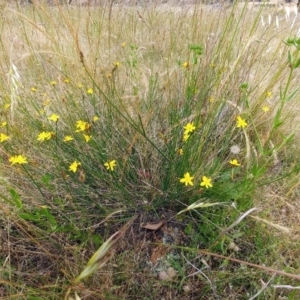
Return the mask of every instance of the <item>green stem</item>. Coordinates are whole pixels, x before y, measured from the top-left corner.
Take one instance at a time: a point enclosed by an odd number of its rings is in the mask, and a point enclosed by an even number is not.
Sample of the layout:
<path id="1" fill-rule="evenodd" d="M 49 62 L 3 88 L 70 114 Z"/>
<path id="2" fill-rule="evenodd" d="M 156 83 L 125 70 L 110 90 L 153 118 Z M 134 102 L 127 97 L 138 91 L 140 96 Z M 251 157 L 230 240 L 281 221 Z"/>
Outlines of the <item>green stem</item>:
<path id="1" fill-rule="evenodd" d="M 44 196 L 45 198 L 45 196 L 39 186 L 33 178 L 29 172 L 26 168 L 26 167 L 22 165 L 23 168 L 26 173 L 37 188 L 41 194 L 43 198 Z"/>

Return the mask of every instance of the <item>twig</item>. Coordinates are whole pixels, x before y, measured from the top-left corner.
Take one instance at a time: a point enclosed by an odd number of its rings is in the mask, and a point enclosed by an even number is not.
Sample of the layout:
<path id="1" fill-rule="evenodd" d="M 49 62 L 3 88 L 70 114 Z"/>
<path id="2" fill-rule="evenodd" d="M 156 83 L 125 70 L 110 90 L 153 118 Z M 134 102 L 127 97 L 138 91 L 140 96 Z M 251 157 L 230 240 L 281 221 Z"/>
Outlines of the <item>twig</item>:
<path id="1" fill-rule="evenodd" d="M 285 271 L 276 270 L 268 267 L 262 266 L 252 263 L 229 257 L 214 253 L 204 250 L 197 250 L 197 252 L 204 254 L 228 260 L 252 267 L 263 270 L 269 272 L 277 274 L 275 275 L 280 275 L 298 280 L 300 281 L 300 275 L 293 274 L 284 272 Z"/>
<path id="2" fill-rule="evenodd" d="M 269 285 L 271 281 L 272 281 L 276 274 L 273 274 L 269 281 L 266 283 L 263 282 L 263 287 L 253 296 L 248 300 L 253 300 L 259 296 Z"/>
<path id="3" fill-rule="evenodd" d="M 187 259 L 185 256 L 183 256 L 188 264 L 197 270 L 197 271 L 187 276 L 188 277 L 196 275 L 200 273 L 209 283 L 210 285 L 215 298 L 218 298 L 216 288 L 215 286 L 209 278 L 199 269 L 189 261 Z"/>
<path id="4" fill-rule="evenodd" d="M 270 287 L 277 288 L 282 288 L 294 290 L 300 290 L 300 286 L 296 286 L 296 287 L 289 285 L 273 285 Z"/>

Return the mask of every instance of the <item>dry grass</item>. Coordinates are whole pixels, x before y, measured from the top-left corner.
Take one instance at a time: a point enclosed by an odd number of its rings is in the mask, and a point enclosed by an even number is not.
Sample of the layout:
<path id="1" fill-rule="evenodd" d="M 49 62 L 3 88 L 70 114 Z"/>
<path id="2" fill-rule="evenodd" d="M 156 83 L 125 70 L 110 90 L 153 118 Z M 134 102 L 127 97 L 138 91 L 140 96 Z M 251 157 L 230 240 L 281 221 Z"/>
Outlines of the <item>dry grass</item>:
<path id="1" fill-rule="evenodd" d="M 292 132 L 298 137 L 298 92 L 289 100 L 290 95 L 298 88 L 299 76 L 296 68 L 289 82 L 288 46 L 281 42 L 297 34 L 300 22 L 285 18 L 283 12 L 270 12 L 251 4 L 247 5 L 123 6 L 78 7 L 74 6 L 21 6 L 5 4 L 0 24 L 0 70 L 1 122 L 8 121 L 7 132 L 13 139 L 1 147 L 1 174 L 2 191 L 0 227 L 0 299 L 71 299 L 76 293 L 83 299 L 246 299 L 260 292 L 259 299 L 298 299 L 297 290 L 271 288 L 272 284 L 298 285 L 296 280 L 278 276 L 261 293 L 261 282 L 267 282 L 272 276 L 259 269 L 247 267 L 196 252 L 202 248 L 231 257 L 295 274 L 299 273 L 300 267 L 297 259 L 299 252 L 298 188 L 299 184 L 297 139 L 292 141 L 286 137 Z M 107 251 L 104 260 L 107 264 L 85 280 L 76 280 L 94 253 L 116 232 L 123 233 Z M 76 120 L 87 120 L 92 127 L 84 132 L 93 136 L 91 144 L 79 138 L 70 146 L 59 141 L 74 128 Z M 187 170 L 197 179 L 204 174 L 213 178 L 214 189 L 190 189 L 179 185 L 179 180 Z M 228 170 L 228 161 L 234 158 L 228 149 L 237 144 L 243 149 L 237 157 L 243 165 L 240 171 Z M 178 212 L 199 200 L 219 203 L 210 209 L 203 208 L 177 216 Z M 197 129 L 186 149 L 182 140 L 182 128 L 189 122 L 195 122 Z M 30 163 L 23 168 L 8 165 L 8 158 L 17 153 L 26 154 Z M 37 133 L 47 130 L 53 131 L 56 141 L 36 142 Z M 247 131 L 237 131 L 235 124 L 237 115 L 245 116 L 249 124 Z M 117 158 L 116 172 L 106 172 L 102 163 Z M 67 170 L 74 159 L 81 162 L 80 173 Z M 237 223 L 240 216 L 254 206 L 260 210 Z M 53 113 L 60 114 L 60 120 L 55 124 L 47 119 Z M 162 222 L 158 228 L 150 231 L 144 224 Z M 122 230 L 132 216 L 136 216 L 134 223 Z M 185 148 L 182 160 L 177 153 L 180 147 Z M 267 114 L 260 110 L 265 104 L 271 109 Z M 284 125 L 276 125 L 277 115 Z M 198 48 L 203 48 L 203 54 L 195 54 Z M 293 57 L 297 57 L 296 51 L 290 50 Z M 92 119 L 100 115 L 98 123 Z"/>

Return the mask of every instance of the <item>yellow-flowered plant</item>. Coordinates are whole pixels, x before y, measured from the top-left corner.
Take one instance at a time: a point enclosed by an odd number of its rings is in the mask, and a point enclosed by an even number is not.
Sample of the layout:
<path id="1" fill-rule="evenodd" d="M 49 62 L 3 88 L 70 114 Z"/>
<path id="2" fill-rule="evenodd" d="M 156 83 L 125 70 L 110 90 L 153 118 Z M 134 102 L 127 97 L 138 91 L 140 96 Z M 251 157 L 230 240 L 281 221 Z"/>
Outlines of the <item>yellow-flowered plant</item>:
<path id="1" fill-rule="evenodd" d="M 91 140 L 92 136 L 90 135 L 83 134 L 83 136 L 85 140 L 87 143 Z"/>
<path id="2" fill-rule="evenodd" d="M 89 123 L 85 121 L 79 120 L 76 123 L 76 131 L 74 132 L 79 132 L 88 130 L 91 127 Z"/>
<path id="3" fill-rule="evenodd" d="M 237 125 L 236 123 L 237 128 L 246 128 L 248 125 L 245 119 L 244 119 L 240 116 L 238 116 L 237 119 Z"/>
<path id="4" fill-rule="evenodd" d="M 69 171 L 71 171 L 75 173 L 81 165 L 81 163 L 76 161 L 74 161 L 69 167 Z"/>
<path id="5" fill-rule="evenodd" d="M 266 94 L 267 97 L 270 98 L 272 97 L 272 92 L 271 91 L 267 91 Z"/>
<path id="6" fill-rule="evenodd" d="M 43 141 L 50 140 L 54 134 L 52 133 L 54 132 L 46 132 L 44 131 L 40 133 L 37 138 L 38 141 Z"/>
<path id="7" fill-rule="evenodd" d="M 51 102 L 50 99 L 47 99 L 43 101 L 43 106 L 48 106 L 50 103 Z"/>
<path id="8" fill-rule="evenodd" d="M 186 69 L 189 68 L 189 62 L 185 62 L 182 64 L 182 68 Z"/>
<path id="9" fill-rule="evenodd" d="M 183 128 L 184 128 L 183 141 L 187 141 L 190 136 L 190 134 L 194 132 L 196 128 L 197 127 L 195 127 L 193 122 L 190 122 L 186 124 Z"/>
<path id="10" fill-rule="evenodd" d="M 241 166 L 241 165 L 238 161 L 237 159 L 233 159 L 228 162 L 233 166 Z"/>
<path id="11" fill-rule="evenodd" d="M 189 134 L 195 131 L 196 127 L 195 127 L 193 122 L 189 123 L 187 123 L 184 127 L 184 134 Z"/>
<path id="12" fill-rule="evenodd" d="M 212 179 L 208 177 L 204 176 L 202 178 L 202 182 L 200 184 L 201 187 L 209 188 L 213 187 L 212 183 Z"/>
<path id="13" fill-rule="evenodd" d="M 60 116 L 54 113 L 53 114 L 52 113 L 50 117 L 47 118 L 50 120 L 56 122 L 58 121 L 60 117 L 58 117 Z"/>
<path id="14" fill-rule="evenodd" d="M 89 95 L 92 95 L 94 92 L 92 88 L 89 88 L 87 91 L 88 96 Z"/>
<path id="15" fill-rule="evenodd" d="M 186 135 L 186 132 L 183 136 L 183 141 L 187 141 L 190 136 L 191 135 L 187 133 Z"/>
<path id="16" fill-rule="evenodd" d="M 9 158 L 9 163 L 10 161 L 11 165 L 18 164 L 26 164 L 28 163 L 27 158 L 22 155 L 15 155 L 17 156 L 13 156 Z"/>
<path id="17" fill-rule="evenodd" d="M 0 133 L 0 141 L 1 143 L 10 139 L 11 138 L 7 135 L 2 133 Z"/>
<path id="18" fill-rule="evenodd" d="M 191 173 L 187 172 L 184 175 L 184 177 L 180 179 L 180 182 L 185 184 L 185 186 L 191 185 L 192 187 L 193 185 L 193 179 L 194 177 L 189 174 Z"/>
<path id="19" fill-rule="evenodd" d="M 69 135 L 65 136 L 63 140 L 64 142 L 68 142 L 73 140 L 73 137 Z"/>
<path id="20" fill-rule="evenodd" d="M 266 113 L 266 112 L 270 111 L 270 107 L 266 105 L 262 106 L 262 111 Z"/>
<path id="21" fill-rule="evenodd" d="M 105 166 L 107 170 L 114 171 L 114 167 L 115 168 L 117 164 L 116 165 L 116 160 L 110 160 L 112 161 L 105 162 L 104 165 Z"/>

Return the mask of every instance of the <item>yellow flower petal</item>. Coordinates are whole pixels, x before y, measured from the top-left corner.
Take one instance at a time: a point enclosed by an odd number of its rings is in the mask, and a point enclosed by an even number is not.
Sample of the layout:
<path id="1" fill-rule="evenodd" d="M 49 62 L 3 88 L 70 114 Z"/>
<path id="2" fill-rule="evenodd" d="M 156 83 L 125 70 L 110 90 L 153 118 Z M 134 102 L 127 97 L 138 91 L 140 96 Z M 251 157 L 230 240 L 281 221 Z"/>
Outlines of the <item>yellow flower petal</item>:
<path id="1" fill-rule="evenodd" d="M 92 88 L 89 88 L 87 91 L 88 96 L 89 95 L 92 95 L 94 93 Z"/>
<path id="2" fill-rule="evenodd" d="M 104 167 L 105 166 L 107 170 L 109 170 L 113 171 L 117 164 L 116 165 L 116 160 L 111 160 L 111 161 L 104 163 Z"/>
<path id="3" fill-rule="evenodd" d="M 185 184 L 185 186 L 191 185 L 192 187 L 193 185 L 193 181 L 192 181 L 194 177 L 189 175 L 191 174 L 188 172 L 187 171 L 184 175 L 184 177 L 180 179 L 180 182 Z"/>
<path id="4" fill-rule="evenodd" d="M 65 136 L 63 140 L 64 142 L 68 142 L 73 140 L 73 137 L 69 135 Z"/>
<path id="5" fill-rule="evenodd" d="M 27 163 L 27 158 L 21 155 L 15 155 L 17 156 L 13 156 L 9 158 L 9 163 L 10 161 L 11 165 L 18 164 L 27 164 L 28 162 Z"/>
<path id="6" fill-rule="evenodd" d="M 244 119 L 240 116 L 238 116 L 237 119 L 237 128 L 246 128 L 248 125 L 245 119 Z"/>
<path id="7" fill-rule="evenodd" d="M 262 106 L 263 113 L 264 111 L 265 113 L 269 111 L 270 111 L 270 107 L 266 105 Z"/>
<path id="8" fill-rule="evenodd" d="M 10 137 L 5 134 L 1 133 L 0 134 L 0 141 L 1 143 L 10 139 Z"/>
<path id="9" fill-rule="evenodd" d="M 69 167 L 69 171 L 71 171 L 75 173 L 77 170 L 80 165 L 81 167 L 81 163 L 76 161 L 74 161 Z"/>
<path id="10" fill-rule="evenodd" d="M 194 125 L 193 121 L 192 123 L 187 123 L 184 127 L 185 131 L 184 129 L 184 134 L 188 134 L 194 132 L 196 128 Z"/>
<path id="11" fill-rule="evenodd" d="M 56 114 L 53 114 L 49 117 L 47 118 L 50 120 L 56 122 L 58 121 L 60 117 Z"/>
<path id="12" fill-rule="evenodd" d="M 92 136 L 90 135 L 83 134 L 83 136 L 85 140 L 87 143 L 91 140 Z"/>
<path id="13" fill-rule="evenodd" d="M 42 132 L 38 135 L 37 140 L 39 141 L 43 141 L 50 140 L 52 138 L 53 134 L 53 132 L 44 132 L 46 131 Z"/>
<path id="14" fill-rule="evenodd" d="M 202 187 L 208 188 L 213 187 L 212 182 L 211 184 L 212 179 L 208 177 L 204 176 L 202 178 L 202 182 L 200 184 L 201 188 Z"/>
<path id="15" fill-rule="evenodd" d="M 236 160 L 238 159 L 232 159 L 234 160 L 230 160 L 229 163 L 234 166 L 241 166 L 241 164 Z"/>

